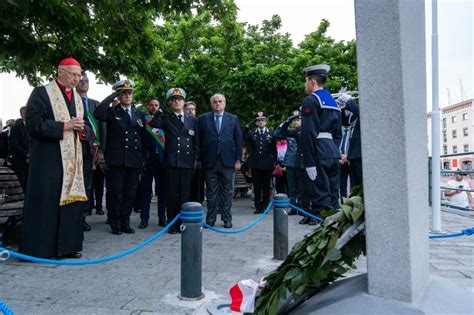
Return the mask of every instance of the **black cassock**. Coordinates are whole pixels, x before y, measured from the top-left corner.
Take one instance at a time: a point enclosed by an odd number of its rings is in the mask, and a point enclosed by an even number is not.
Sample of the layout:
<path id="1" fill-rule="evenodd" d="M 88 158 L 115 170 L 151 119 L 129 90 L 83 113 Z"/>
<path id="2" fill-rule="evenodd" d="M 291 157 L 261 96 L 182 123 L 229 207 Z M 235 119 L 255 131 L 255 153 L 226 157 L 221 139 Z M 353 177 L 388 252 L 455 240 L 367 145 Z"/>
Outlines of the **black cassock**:
<path id="1" fill-rule="evenodd" d="M 19 247 L 21 253 L 38 257 L 54 257 L 82 251 L 83 234 L 82 227 L 82 211 L 84 207 L 84 201 L 76 202 L 63 206 L 59 206 L 61 192 L 63 171 L 59 140 L 63 138 L 64 123 L 55 121 L 50 101 L 46 91 L 45 87 L 37 87 L 33 91 L 27 103 L 26 122 L 27 129 L 30 136 L 30 166 L 27 187 L 23 220 L 22 234 Z M 76 116 L 74 94 L 73 92 L 72 102 L 68 101 L 67 97 L 63 94 L 71 116 Z"/>

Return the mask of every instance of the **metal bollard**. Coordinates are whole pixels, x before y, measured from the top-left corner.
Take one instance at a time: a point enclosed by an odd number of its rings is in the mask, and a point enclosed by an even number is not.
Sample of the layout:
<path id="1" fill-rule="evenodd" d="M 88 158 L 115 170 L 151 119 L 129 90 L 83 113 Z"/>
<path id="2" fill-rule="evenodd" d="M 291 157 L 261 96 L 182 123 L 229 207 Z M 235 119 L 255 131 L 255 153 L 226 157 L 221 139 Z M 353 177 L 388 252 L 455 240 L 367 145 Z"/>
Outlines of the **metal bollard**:
<path id="1" fill-rule="evenodd" d="M 178 299 L 190 301 L 203 299 L 204 295 L 202 292 L 202 221 L 204 217 L 204 213 L 202 205 L 196 202 L 188 202 L 182 205 L 181 216 L 182 223 L 181 228 L 181 293 L 178 295 Z"/>
<path id="2" fill-rule="evenodd" d="M 286 194 L 276 194 L 274 197 L 274 217 L 273 215 L 274 234 L 273 259 L 278 260 L 284 260 L 288 255 L 288 219 L 287 210 L 288 198 Z"/>

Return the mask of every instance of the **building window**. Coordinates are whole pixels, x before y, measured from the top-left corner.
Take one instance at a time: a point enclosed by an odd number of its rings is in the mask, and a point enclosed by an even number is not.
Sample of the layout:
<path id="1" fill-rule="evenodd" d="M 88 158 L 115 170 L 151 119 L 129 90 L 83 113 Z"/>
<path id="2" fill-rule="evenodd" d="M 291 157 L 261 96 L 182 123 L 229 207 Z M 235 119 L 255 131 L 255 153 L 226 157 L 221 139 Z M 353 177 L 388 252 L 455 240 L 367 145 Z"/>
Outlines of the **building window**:
<path id="1" fill-rule="evenodd" d="M 451 119 L 452 123 L 456 123 L 457 121 L 457 117 L 456 116 L 452 116 Z"/>
<path id="2" fill-rule="evenodd" d="M 457 130 L 452 130 L 452 137 L 453 139 L 457 138 Z"/>
<path id="3" fill-rule="evenodd" d="M 447 145 L 444 145 L 443 148 L 443 154 L 445 155 L 449 154 L 448 153 Z"/>
<path id="4" fill-rule="evenodd" d="M 447 120 L 448 119 L 444 118 L 442 120 L 442 128 L 445 128 L 443 129 L 447 128 Z"/>
<path id="5" fill-rule="evenodd" d="M 443 142 L 445 142 L 446 144 L 447 140 L 447 132 L 445 131 L 443 131 Z"/>
<path id="6" fill-rule="evenodd" d="M 463 113 L 462 118 L 463 116 L 463 121 L 468 119 L 468 113 Z"/>
<path id="7" fill-rule="evenodd" d="M 468 128 L 464 128 L 463 130 L 463 134 L 464 136 L 468 136 L 469 135 Z"/>
<path id="8" fill-rule="evenodd" d="M 457 151 L 457 147 L 455 144 L 452 148 L 453 150 L 453 154 L 459 153 Z"/>
<path id="9" fill-rule="evenodd" d="M 464 152 L 469 152 L 469 146 L 470 145 L 466 144 L 464 146 Z"/>

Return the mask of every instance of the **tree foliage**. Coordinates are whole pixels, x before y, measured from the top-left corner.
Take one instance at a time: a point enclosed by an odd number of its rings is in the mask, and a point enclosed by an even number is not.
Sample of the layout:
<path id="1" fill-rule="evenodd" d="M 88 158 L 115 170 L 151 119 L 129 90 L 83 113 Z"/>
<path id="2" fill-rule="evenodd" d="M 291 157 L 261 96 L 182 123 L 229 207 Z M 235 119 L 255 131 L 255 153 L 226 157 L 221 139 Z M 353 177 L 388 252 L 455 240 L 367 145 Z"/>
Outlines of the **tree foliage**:
<path id="1" fill-rule="evenodd" d="M 357 88 L 355 41 L 336 41 L 326 35 L 330 23 L 325 20 L 296 47 L 290 39 L 290 34 L 281 34 L 282 20 L 276 15 L 258 25 L 237 22 L 237 8 L 232 0 L 186 0 L 182 1 L 116 0 L 63 1 L 57 0 L 10 0 L 0 2 L 0 46 L 0 72 L 14 71 L 32 84 L 38 84 L 42 77 L 50 77 L 54 72 L 58 61 L 65 56 L 74 56 L 80 61 L 84 68 L 95 73 L 103 81 L 113 83 L 121 75 L 134 79 L 137 84 L 135 100 L 142 102 L 151 97 L 163 100 L 166 90 L 175 86 L 183 87 L 188 94 L 188 99 L 197 102 L 199 112 L 208 111 L 210 95 L 220 92 L 226 95 L 228 110 L 238 115 L 243 122 L 251 120 L 257 111 L 265 111 L 270 123 L 276 124 L 298 107 L 304 96 L 304 81 L 303 68 L 318 63 L 328 63 L 331 67 L 328 89 L 335 91 L 342 87 Z"/>
<path id="2" fill-rule="evenodd" d="M 160 48 L 154 32 L 155 21 L 165 15 L 179 16 L 181 14 L 188 14 L 193 10 L 197 12 L 205 9 L 217 15 L 233 6 L 216 0 L 183 0 L 179 1 L 167 0 L 154 1 L 148 0 L 74 0 L 69 1 L 55 0 L 9 0 L 0 2 L 0 48 L 0 71 L 15 71 L 20 77 L 27 78 L 30 83 L 37 84 L 42 76 L 51 76 L 59 60 L 68 56 L 74 56 L 89 70 L 100 74 L 101 78 L 109 82 L 114 81 L 119 73 L 128 75 L 149 70 L 149 63 Z"/>

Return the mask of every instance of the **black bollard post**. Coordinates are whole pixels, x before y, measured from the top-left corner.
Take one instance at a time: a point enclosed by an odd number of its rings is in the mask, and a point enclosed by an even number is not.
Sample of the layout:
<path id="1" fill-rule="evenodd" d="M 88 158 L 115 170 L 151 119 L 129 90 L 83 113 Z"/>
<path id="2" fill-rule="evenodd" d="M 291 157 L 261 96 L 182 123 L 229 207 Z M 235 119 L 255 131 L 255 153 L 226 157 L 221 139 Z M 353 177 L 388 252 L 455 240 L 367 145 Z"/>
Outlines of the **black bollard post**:
<path id="1" fill-rule="evenodd" d="M 278 260 L 284 260 L 288 255 L 288 219 L 287 210 L 288 198 L 286 194 L 276 194 L 274 197 L 274 218 L 273 222 L 274 228 L 274 242 L 273 251 L 274 255 L 273 259 Z"/>
<path id="2" fill-rule="evenodd" d="M 181 228 L 181 292 L 178 298 L 182 300 L 186 300 L 190 301 L 203 299 L 204 295 L 202 292 L 202 220 L 204 217 L 204 213 L 202 205 L 196 202 L 188 202 L 182 205 L 181 216 L 182 223 Z"/>

